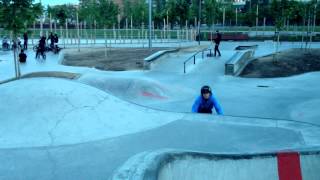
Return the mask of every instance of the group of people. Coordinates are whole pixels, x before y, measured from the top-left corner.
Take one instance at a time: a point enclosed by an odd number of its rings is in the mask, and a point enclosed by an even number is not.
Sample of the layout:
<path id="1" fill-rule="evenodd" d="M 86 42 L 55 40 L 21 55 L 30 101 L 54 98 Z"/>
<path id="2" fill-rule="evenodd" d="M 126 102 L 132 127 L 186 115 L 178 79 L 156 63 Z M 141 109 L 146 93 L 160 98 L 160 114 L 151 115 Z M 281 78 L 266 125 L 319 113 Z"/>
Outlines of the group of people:
<path id="1" fill-rule="evenodd" d="M 44 36 L 40 37 L 40 38 L 37 50 L 36 51 L 36 58 L 39 58 L 40 54 L 45 60 L 46 43 L 46 39 L 50 40 L 50 50 L 51 50 L 55 53 L 59 52 L 60 48 L 55 44 L 58 43 L 59 39 L 57 34 L 50 33 L 49 37 L 47 38 Z M 22 48 L 21 43 L 20 37 L 17 38 L 16 42 L 13 42 L 12 46 L 13 48 L 20 47 L 21 51 L 19 54 L 19 60 L 21 63 L 25 63 L 27 59 L 27 56 L 24 51 L 28 49 L 28 35 L 26 31 L 23 35 L 24 42 Z M 10 48 L 10 41 L 7 36 L 4 36 L 2 40 L 2 49 L 7 50 L 11 49 Z"/>
<path id="2" fill-rule="evenodd" d="M 23 37 L 24 39 L 24 43 L 22 48 L 21 44 L 21 40 L 20 37 L 17 37 L 17 38 L 16 42 L 13 42 L 12 40 L 12 46 L 15 47 L 13 46 L 18 46 L 22 49 L 26 50 L 28 47 L 28 37 L 27 33 L 24 33 Z M 9 50 L 10 48 L 10 43 L 9 43 L 10 41 L 7 36 L 4 36 L 2 40 L 2 48 L 5 50 Z"/>
<path id="3" fill-rule="evenodd" d="M 47 38 L 44 36 L 40 37 L 39 43 L 38 47 L 36 51 L 36 58 L 39 58 L 41 54 L 44 60 L 45 58 L 46 44 L 46 40 L 50 40 L 50 47 L 49 45 L 48 50 L 50 50 L 54 52 L 55 53 L 59 52 L 60 49 L 57 44 L 59 40 L 58 35 L 51 32 L 48 38 Z"/>

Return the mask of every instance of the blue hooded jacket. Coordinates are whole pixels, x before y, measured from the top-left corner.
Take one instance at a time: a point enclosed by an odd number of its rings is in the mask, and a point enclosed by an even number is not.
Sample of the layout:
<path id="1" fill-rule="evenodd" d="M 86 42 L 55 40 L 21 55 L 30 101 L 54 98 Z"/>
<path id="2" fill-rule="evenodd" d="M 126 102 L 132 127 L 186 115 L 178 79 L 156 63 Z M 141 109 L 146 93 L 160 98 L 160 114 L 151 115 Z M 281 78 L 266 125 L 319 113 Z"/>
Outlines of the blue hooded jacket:
<path id="1" fill-rule="evenodd" d="M 208 100 L 206 100 L 200 95 L 195 101 L 192 107 L 192 112 L 199 113 L 212 113 L 212 108 L 214 107 L 218 115 L 223 115 L 223 112 L 221 107 L 215 97 L 211 94 Z"/>

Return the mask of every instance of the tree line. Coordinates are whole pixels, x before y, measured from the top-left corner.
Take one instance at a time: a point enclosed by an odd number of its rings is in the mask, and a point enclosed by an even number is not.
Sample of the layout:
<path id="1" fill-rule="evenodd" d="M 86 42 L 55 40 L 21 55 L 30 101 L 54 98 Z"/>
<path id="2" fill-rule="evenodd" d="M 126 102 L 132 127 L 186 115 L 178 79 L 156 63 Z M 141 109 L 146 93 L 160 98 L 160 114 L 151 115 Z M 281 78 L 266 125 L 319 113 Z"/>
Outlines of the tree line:
<path id="1" fill-rule="evenodd" d="M 156 28 L 162 28 L 167 21 L 171 27 L 177 26 L 183 28 L 186 24 L 196 26 L 199 19 L 201 20 L 201 24 L 206 24 L 209 28 L 213 25 L 238 26 L 256 26 L 256 18 L 258 18 L 258 26 L 264 24 L 280 28 L 286 25 L 303 25 L 315 23 L 319 25 L 320 17 L 319 3 L 315 0 L 309 2 L 282 0 L 276 0 L 266 1 L 256 0 L 246 1 L 245 6 L 235 6 L 231 1 L 205 0 L 153 0 L 153 8 L 152 19 Z M 64 26 L 66 22 L 69 24 L 76 24 L 77 13 L 78 13 L 79 21 L 88 28 L 106 28 L 119 27 L 123 28 L 127 26 L 141 27 L 148 24 L 148 5 L 145 0 L 124 0 L 122 8 L 112 0 L 81 0 L 78 6 L 68 4 L 45 7 L 38 3 L 33 3 L 33 0 L 0 0 L 0 26 L 15 30 L 20 29 L 24 29 L 31 26 L 35 22 L 39 22 L 44 13 L 47 20 L 51 17 L 59 26 Z"/>

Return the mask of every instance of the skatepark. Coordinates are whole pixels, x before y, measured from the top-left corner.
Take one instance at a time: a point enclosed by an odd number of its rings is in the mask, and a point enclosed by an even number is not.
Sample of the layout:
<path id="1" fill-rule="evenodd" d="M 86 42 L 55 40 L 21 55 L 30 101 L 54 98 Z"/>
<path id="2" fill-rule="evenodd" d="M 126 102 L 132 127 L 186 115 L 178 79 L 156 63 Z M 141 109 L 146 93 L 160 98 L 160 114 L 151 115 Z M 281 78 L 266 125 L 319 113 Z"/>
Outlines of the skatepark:
<path id="1" fill-rule="evenodd" d="M 34 60 L 34 51 L 27 50 L 28 59 L 25 64 L 20 64 L 22 78 L 15 79 L 12 51 L 5 51 L 0 53 L 0 112 L 1 116 L 0 129 L 0 179 L 213 179 L 273 179 L 292 176 L 280 175 L 286 172 L 286 166 L 280 171 L 282 154 L 289 152 L 289 161 L 300 155 L 299 169 L 294 165 L 293 176 L 300 169 L 303 179 L 319 179 L 320 114 L 317 108 L 320 102 L 319 72 L 310 72 L 286 77 L 270 78 L 247 78 L 225 74 L 225 64 L 235 55 L 237 46 L 257 46 L 254 52 L 255 58 L 272 54 L 276 51 L 275 43 L 271 41 L 262 42 L 221 42 L 221 57 L 207 57 L 208 49 L 213 47 L 209 42 L 202 42 L 200 47 L 196 42 L 174 43 L 167 44 L 167 48 L 176 50 L 164 54 L 150 63 L 148 69 L 117 71 L 103 70 L 92 67 L 62 65 L 65 50 L 57 54 L 48 53 L 45 61 Z M 195 99 L 200 93 L 200 88 L 204 85 L 210 85 L 224 112 L 223 116 L 191 113 L 191 107 Z M 279 51 L 301 48 L 301 43 L 282 42 L 279 47 Z M 136 45 L 120 44 L 114 45 L 113 49 L 132 47 Z M 320 48 L 320 43 L 312 43 L 310 48 Z M 186 60 L 195 55 L 194 61 L 184 64 Z M 183 172 L 190 167 L 189 176 Z M 155 43 L 153 47 L 161 47 L 164 45 Z M 191 171 L 191 169 L 201 169 L 204 171 Z"/>

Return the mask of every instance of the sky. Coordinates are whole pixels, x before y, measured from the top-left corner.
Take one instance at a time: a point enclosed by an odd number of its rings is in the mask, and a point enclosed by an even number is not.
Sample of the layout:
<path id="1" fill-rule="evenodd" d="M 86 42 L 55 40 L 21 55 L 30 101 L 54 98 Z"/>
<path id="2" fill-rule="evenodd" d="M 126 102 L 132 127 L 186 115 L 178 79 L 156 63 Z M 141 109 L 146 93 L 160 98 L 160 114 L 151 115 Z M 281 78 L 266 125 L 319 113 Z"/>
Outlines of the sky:
<path id="1" fill-rule="evenodd" d="M 45 6 L 50 5 L 56 5 L 70 3 L 74 4 L 78 4 L 79 2 L 79 0 L 41 0 L 42 4 Z M 33 2 L 37 3 L 40 2 L 40 0 L 36 0 Z"/>

